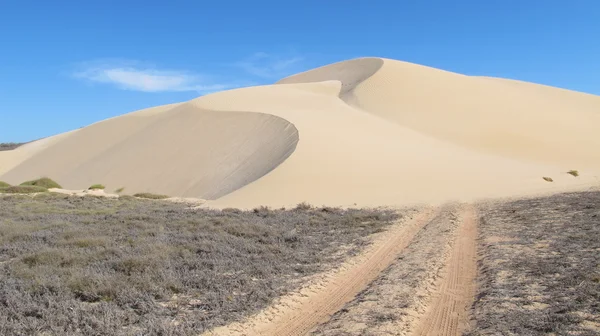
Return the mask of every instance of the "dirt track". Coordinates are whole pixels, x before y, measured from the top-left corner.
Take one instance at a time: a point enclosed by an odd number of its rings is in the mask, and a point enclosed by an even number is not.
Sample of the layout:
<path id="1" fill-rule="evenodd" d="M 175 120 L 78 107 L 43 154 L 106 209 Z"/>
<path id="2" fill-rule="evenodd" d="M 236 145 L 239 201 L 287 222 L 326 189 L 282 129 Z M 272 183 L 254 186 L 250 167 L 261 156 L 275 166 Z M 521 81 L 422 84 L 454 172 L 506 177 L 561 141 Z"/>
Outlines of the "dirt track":
<path id="1" fill-rule="evenodd" d="M 387 268 L 395 262 L 403 262 L 395 258 L 409 246 L 420 231 L 434 220 L 454 221 L 445 212 L 442 217 L 439 209 L 428 209 L 409 222 L 398 224 L 378 238 L 370 248 L 362 254 L 351 260 L 343 267 L 329 276 L 321 285 L 292 298 L 283 299 L 284 303 L 245 322 L 216 329 L 204 335 L 243 335 L 247 336 L 264 335 L 290 336 L 310 334 L 317 326 L 328 321 L 332 315 L 341 310 L 371 284 Z M 461 207 L 460 216 L 461 220 L 454 239 L 447 244 L 451 244 L 451 251 L 444 257 L 446 261 L 441 272 L 441 276 L 435 280 L 432 291 L 427 294 L 425 312 L 414 317 L 411 330 L 401 326 L 390 334 L 405 335 L 458 335 L 464 329 L 468 317 L 467 310 L 473 297 L 476 271 L 476 248 L 477 226 L 475 210 L 470 207 Z M 422 279 L 423 283 L 432 279 Z"/>
<path id="2" fill-rule="evenodd" d="M 462 222 L 459 228 L 456 240 L 442 277 L 441 277 L 437 287 L 437 293 L 432 296 L 433 299 L 425 315 L 421 320 L 414 334 L 420 336 L 429 335 L 433 336 L 460 335 L 465 330 L 468 319 L 468 311 L 473 300 L 477 270 L 476 260 L 477 256 L 477 224 L 475 211 L 471 206 L 462 211 Z"/>

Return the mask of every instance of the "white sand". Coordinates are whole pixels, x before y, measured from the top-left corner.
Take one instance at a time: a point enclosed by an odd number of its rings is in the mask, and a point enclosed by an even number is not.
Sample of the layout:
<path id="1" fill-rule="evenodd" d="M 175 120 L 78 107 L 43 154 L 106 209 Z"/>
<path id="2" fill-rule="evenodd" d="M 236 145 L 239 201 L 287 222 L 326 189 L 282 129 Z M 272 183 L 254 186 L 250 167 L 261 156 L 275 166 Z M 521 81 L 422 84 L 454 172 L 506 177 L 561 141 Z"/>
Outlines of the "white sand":
<path id="1" fill-rule="evenodd" d="M 398 61 L 369 58 L 330 65 L 284 79 L 275 85 L 252 87 L 216 93 L 160 110 L 147 110 L 110 119 L 82 129 L 33 154 L 20 157 L 0 152 L 1 179 L 13 183 L 42 176 L 51 176 L 68 189 L 83 189 L 94 183 L 106 184 L 108 192 L 123 186 L 128 194 L 143 191 L 177 196 L 209 199 L 208 205 L 218 207 L 290 206 L 304 201 L 319 205 L 365 206 L 394 205 L 422 202 L 440 202 L 451 199 L 471 200 L 475 198 L 520 195 L 584 188 L 598 183 L 600 172 L 600 97 L 528 83 L 493 78 L 471 77 Z M 578 169 L 582 176 L 575 178 L 565 173 L 570 169 Z M 553 177 L 554 183 L 543 181 L 543 176 Z"/>

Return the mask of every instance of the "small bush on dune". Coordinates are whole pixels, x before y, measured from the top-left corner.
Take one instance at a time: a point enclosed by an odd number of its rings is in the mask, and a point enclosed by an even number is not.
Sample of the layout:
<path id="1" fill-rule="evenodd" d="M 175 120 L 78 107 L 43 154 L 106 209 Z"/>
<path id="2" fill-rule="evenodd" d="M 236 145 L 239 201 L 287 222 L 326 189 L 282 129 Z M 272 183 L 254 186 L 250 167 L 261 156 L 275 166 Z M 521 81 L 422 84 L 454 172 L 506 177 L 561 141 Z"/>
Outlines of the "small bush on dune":
<path id="1" fill-rule="evenodd" d="M 548 182 L 553 182 L 553 179 L 549 177 L 543 177 L 544 180 Z"/>
<path id="2" fill-rule="evenodd" d="M 62 188 L 58 183 L 49 178 L 45 177 L 36 180 L 28 181 L 21 183 L 21 186 L 37 186 L 42 187 L 47 189 L 54 188 Z"/>
<path id="3" fill-rule="evenodd" d="M 165 199 L 170 197 L 166 195 L 164 195 L 148 193 L 137 193 L 133 195 L 135 197 L 149 199 Z"/>
<path id="4" fill-rule="evenodd" d="M 95 184 L 91 186 L 87 189 L 92 190 L 101 190 L 105 189 L 105 186 L 101 184 Z"/>
<path id="5" fill-rule="evenodd" d="M 23 186 L 14 186 L 4 187 L 0 188 L 0 193 L 11 194 L 26 194 L 31 193 L 48 192 L 47 188 L 42 187 L 38 186 L 25 185 L 25 186 L 21 185 Z"/>
<path id="6" fill-rule="evenodd" d="M 4 188 L 12 186 L 11 185 L 5 182 L 1 181 L 0 182 L 0 188 Z"/>
<path id="7" fill-rule="evenodd" d="M 569 174 L 575 177 L 578 177 L 579 176 L 579 172 L 576 170 L 571 170 L 567 172 Z"/>

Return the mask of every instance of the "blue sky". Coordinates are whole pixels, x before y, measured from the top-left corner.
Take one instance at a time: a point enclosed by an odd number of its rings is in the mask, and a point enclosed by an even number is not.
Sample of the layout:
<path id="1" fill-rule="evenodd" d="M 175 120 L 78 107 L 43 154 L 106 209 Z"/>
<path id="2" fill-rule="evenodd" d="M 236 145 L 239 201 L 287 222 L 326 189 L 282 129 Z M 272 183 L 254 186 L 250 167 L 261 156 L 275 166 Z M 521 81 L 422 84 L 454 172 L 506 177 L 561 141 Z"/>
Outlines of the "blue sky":
<path id="1" fill-rule="evenodd" d="M 84 126 L 96 121 L 146 107 L 187 100 L 212 91 L 240 86 L 271 83 L 287 75 L 337 61 L 363 56 L 379 56 L 407 61 L 467 74 L 514 78 L 596 94 L 600 94 L 600 1 L 516 0 L 399 1 L 395 0 L 333 0 L 273 1 L 267 0 L 173 1 L 80 1 L 64 0 L 52 1 L 0 0 L 0 142 L 33 140 Z"/>

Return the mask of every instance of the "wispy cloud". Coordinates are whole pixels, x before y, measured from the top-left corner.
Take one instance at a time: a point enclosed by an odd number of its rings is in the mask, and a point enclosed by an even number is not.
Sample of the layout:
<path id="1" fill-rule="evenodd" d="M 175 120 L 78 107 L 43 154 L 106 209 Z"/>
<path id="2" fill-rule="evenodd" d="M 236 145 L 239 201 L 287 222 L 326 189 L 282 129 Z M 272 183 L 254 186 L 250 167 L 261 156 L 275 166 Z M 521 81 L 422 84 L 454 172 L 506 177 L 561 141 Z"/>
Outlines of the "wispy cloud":
<path id="1" fill-rule="evenodd" d="M 240 86 L 232 83 L 218 83 L 210 80 L 207 76 L 203 76 L 185 71 L 175 70 L 157 69 L 156 67 L 144 66 L 140 62 L 130 61 L 99 61 L 84 63 L 79 66 L 80 70 L 74 72 L 73 77 L 91 82 L 109 84 L 113 85 L 121 89 L 148 92 L 171 92 L 194 91 L 204 94 Z"/>
<path id="2" fill-rule="evenodd" d="M 162 68 L 135 60 L 107 59 L 86 62 L 76 65 L 76 70 L 70 73 L 72 77 L 91 83 L 98 83 L 113 86 L 120 89 L 147 92 L 179 92 L 192 91 L 202 94 L 206 94 L 218 91 L 246 86 L 282 78 L 297 72 L 304 58 L 294 54 L 271 54 L 263 52 L 258 52 L 240 61 L 221 65 L 230 70 L 217 76 L 210 73 L 198 73 L 185 70 L 178 70 Z M 232 73 L 232 66 L 236 71 Z"/>
<path id="3" fill-rule="evenodd" d="M 289 75 L 295 72 L 295 69 L 304 58 L 296 55 L 286 56 L 274 55 L 263 52 L 258 52 L 242 61 L 236 62 L 234 65 L 249 74 L 255 76 L 268 79 L 279 78 Z"/>

